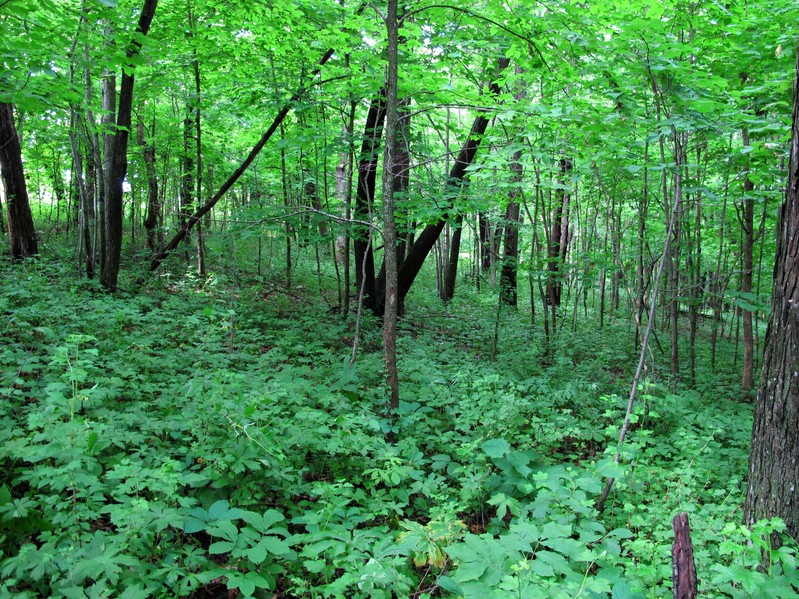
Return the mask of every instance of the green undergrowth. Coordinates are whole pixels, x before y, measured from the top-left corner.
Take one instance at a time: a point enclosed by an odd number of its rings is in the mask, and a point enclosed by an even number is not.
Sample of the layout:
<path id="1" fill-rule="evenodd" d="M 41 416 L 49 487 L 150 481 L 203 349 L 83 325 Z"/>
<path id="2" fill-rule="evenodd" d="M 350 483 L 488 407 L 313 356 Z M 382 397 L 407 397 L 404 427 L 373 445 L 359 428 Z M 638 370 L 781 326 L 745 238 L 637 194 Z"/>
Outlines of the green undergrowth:
<path id="1" fill-rule="evenodd" d="M 767 567 L 758 567 L 769 535 L 782 529 L 780 521 L 761 522 L 751 531 L 740 526 L 752 406 L 715 390 L 671 392 L 665 381 L 645 381 L 619 464 L 613 460 L 636 356 L 627 322 L 561 331 L 550 356 L 544 354 L 541 326 L 531 329 L 526 315 L 500 313 L 495 348 L 496 297 L 467 291 L 447 309 L 417 292 L 399 330 L 402 401 L 395 424 L 385 418 L 379 322 L 365 315 L 356 364 L 349 366 L 354 324 L 302 289 L 287 290 L 261 279 L 160 279 L 139 290 L 110 296 L 53 262 L 0 265 L 0 321 L 4 340 L 0 353 L 0 597 L 207 597 L 232 589 L 254 597 L 655 597 L 671 595 L 671 518 L 684 510 L 690 517 L 701 595 L 708 597 L 792 597 L 797 579 L 793 544 L 768 552 Z M 594 507 L 608 477 L 616 479 L 604 514 Z"/>

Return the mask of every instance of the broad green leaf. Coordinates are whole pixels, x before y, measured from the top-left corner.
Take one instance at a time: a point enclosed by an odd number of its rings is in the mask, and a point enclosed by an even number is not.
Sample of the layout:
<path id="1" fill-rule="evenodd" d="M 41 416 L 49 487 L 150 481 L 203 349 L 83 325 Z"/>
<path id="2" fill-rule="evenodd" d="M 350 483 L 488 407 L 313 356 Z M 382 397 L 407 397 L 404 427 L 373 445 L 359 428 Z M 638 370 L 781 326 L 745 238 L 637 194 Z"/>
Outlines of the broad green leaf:
<path id="1" fill-rule="evenodd" d="M 483 447 L 484 452 L 491 458 L 500 458 L 509 452 L 510 446 L 508 442 L 503 439 L 494 439 L 484 442 Z"/>

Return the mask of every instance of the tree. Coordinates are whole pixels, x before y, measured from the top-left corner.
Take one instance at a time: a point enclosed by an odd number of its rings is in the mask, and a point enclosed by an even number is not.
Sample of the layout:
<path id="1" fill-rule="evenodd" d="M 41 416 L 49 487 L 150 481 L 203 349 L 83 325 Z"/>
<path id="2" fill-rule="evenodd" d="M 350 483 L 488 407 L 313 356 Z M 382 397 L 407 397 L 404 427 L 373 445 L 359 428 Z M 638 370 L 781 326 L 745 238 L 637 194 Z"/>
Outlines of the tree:
<path id="1" fill-rule="evenodd" d="M 744 522 L 749 525 L 760 519 L 779 516 L 786 522 L 788 534 L 799 541 L 799 368 L 799 248 L 799 128 L 799 60 L 798 56 L 793 93 L 792 126 L 788 179 L 785 201 L 781 209 L 777 231 L 778 241 L 773 278 L 773 296 L 765 343 L 765 351 L 755 410 L 749 466 L 749 478 L 744 510 Z"/>
<path id="2" fill-rule="evenodd" d="M 107 289 L 112 291 L 116 289 L 120 265 L 123 228 L 123 184 L 127 171 L 127 149 L 131 123 L 133 87 L 134 83 L 134 67 L 130 63 L 124 70 L 120 89 L 116 128 L 110 155 L 105 157 L 110 164 L 105 195 L 105 220 L 104 225 L 106 244 L 104 251 L 101 278 L 102 285 Z M 140 16 L 136 32 L 126 52 L 128 62 L 139 55 L 142 47 L 142 39 L 147 33 L 153 20 L 158 0 L 145 0 Z"/>
<path id="3" fill-rule="evenodd" d="M 29 203 L 26 183 L 24 175 L 20 143 L 14 122 L 13 106 L 8 103 L 0 103 L 0 169 L 4 186 L 8 213 L 7 218 L 11 255 L 15 258 L 21 258 L 30 257 L 38 253 L 38 247 L 34 224 Z"/>
<path id="4" fill-rule="evenodd" d="M 385 307 L 383 335 L 385 375 L 390 395 L 387 407 L 387 413 L 390 419 L 399 407 L 399 390 L 396 346 L 398 306 L 398 282 L 397 233 L 394 192 L 395 179 L 394 164 L 396 146 L 398 111 L 398 31 L 399 25 L 398 14 L 398 0 L 389 0 L 385 20 L 387 31 L 387 49 L 388 59 L 386 83 L 386 110 L 384 168 L 382 184 L 383 200 L 383 224 L 385 279 Z"/>

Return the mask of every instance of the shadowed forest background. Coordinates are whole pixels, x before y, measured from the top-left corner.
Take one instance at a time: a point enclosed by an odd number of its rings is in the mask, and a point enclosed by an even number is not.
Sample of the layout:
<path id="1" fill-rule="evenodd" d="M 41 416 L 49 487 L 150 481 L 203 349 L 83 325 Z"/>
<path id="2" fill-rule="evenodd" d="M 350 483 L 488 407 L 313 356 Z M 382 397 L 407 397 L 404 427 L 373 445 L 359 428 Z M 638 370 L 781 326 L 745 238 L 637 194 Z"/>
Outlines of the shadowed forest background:
<path id="1" fill-rule="evenodd" d="M 796 597 L 798 509 L 794 502 L 797 391 L 793 389 L 795 324 L 796 217 L 796 123 L 792 134 L 799 6 L 774 2 L 516 2 L 362 4 L 324 0 L 221 2 L 202 0 L 0 0 L 0 148 L 3 255 L 0 259 L 0 595 L 11 597 L 523 597 L 682 597 L 672 567 L 672 517 L 688 513 L 700 595 L 710 597 Z"/>

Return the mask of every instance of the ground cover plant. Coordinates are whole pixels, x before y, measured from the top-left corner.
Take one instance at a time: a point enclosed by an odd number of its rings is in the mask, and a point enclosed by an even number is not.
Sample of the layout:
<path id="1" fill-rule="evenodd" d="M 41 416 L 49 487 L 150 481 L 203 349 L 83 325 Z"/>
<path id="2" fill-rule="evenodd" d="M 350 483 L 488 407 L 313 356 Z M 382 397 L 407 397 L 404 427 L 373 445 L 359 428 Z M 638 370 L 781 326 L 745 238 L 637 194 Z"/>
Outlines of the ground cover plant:
<path id="1" fill-rule="evenodd" d="M 23 264 L 2 263 L 0 309 L 3 319 L 0 512 L 1 594 L 12 597 L 206 597 L 234 588 L 243 596 L 328 597 L 654 597 L 671 595 L 671 517 L 684 510 L 691 518 L 701 594 L 710 597 L 791 597 L 797 581 L 794 544 L 771 550 L 767 539 L 782 528 L 779 520 L 761 522 L 751 530 L 740 525 L 752 408 L 737 389 L 672 392 L 657 370 L 650 374 L 619 464 L 614 463 L 615 442 L 623 415 L 631 358 L 630 330 L 624 322 L 601 333 L 587 327 L 563 338 L 552 362 L 541 359 L 541 335 L 500 319 L 503 340 L 493 349 L 494 313 L 478 309 L 491 293 L 446 308 L 421 298 L 400 332 L 403 397 L 395 424 L 386 420 L 378 322 L 365 318 L 358 361 L 349 366 L 353 327 L 340 316 L 291 293 L 263 293 L 265 280 L 173 278 L 115 296 L 104 295 L 93 282 L 78 281 L 61 262 L 44 258 Z M 594 504 L 607 476 L 618 479 L 607 509 L 599 515 Z M 758 568 L 762 550 L 768 550 L 767 569 Z M 385 435 L 391 425 L 397 428 L 393 443 Z"/>

